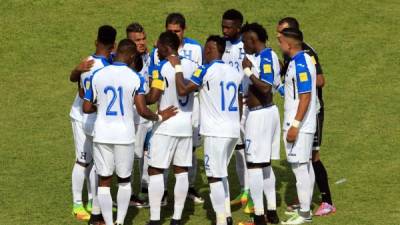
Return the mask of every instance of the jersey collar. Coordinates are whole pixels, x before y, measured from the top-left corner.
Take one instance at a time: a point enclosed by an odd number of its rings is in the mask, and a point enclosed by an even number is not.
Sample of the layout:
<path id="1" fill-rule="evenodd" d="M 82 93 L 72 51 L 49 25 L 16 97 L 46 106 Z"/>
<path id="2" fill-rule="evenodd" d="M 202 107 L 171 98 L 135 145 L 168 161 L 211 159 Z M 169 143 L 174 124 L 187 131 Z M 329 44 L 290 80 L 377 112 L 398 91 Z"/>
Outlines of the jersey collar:
<path id="1" fill-rule="evenodd" d="M 298 51 L 300 52 L 296 53 L 296 55 L 294 55 L 291 59 L 293 60 L 298 57 L 304 53 L 304 51 Z"/>
<path id="2" fill-rule="evenodd" d="M 101 55 L 99 55 L 93 54 L 92 57 L 98 59 L 103 59 L 107 60 L 107 58 L 105 56 Z"/>
<path id="3" fill-rule="evenodd" d="M 115 63 L 114 61 L 112 65 L 119 66 L 127 66 L 127 64 L 122 62 L 115 61 Z"/>
<path id="4" fill-rule="evenodd" d="M 239 38 L 235 40 L 232 40 L 226 39 L 233 45 L 240 43 L 242 41 L 242 37 L 240 36 Z"/>
<path id="5" fill-rule="evenodd" d="M 215 63 L 223 63 L 221 64 L 225 63 L 220 59 L 215 59 L 217 60 L 212 60 L 209 64 L 211 65 Z"/>

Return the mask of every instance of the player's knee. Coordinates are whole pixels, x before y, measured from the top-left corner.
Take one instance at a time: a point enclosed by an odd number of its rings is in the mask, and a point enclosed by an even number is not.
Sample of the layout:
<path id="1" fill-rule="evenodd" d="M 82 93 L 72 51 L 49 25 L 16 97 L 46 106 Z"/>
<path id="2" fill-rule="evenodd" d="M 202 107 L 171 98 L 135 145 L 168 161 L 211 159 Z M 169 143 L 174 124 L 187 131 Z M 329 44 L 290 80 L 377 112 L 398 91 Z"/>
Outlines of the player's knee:
<path id="1" fill-rule="evenodd" d="M 157 175 L 159 174 L 163 174 L 164 170 L 164 169 L 157 168 L 149 166 L 148 168 L 148 172 L 149 176 Z"/>
<path id="2" fill-rule="evenodd" d="M 320 156 L 319 151 L 312 151 L 312 161 L 315 162 L 320 161 Z"/>
<path id="3" fill-rule="evenodd" d="M 188 172 L 188 167 L 186 167 L 174 166 L 174 173 L 176 174 Z"/>
<path id="4" fill-rule="evenodd" d="M 246 164 L 248 169 L 252 169 L 263 168 L 270 166 L 271 165 L 270 161 L 269 163 L 255 163 L 247 162 Z"/>
<path id="5" fill-rule="evenodd" d="M 123 178 L 118 176 L 117 179 L 118 183 L 129 183 L 130 181 L 131 176 L 130 176 Z"/>
<path id="6" fill-rule="evenodd" d="M 208 177 L 207 180 L 208 178 L 208 183 L 213 183 L 222 181 L 222 178 Z"/>
<path id="7" fill-rule="evenodd" d="M 87 163 L 79 162 L 77 159 L 76 164 L 77 164 L 81 166 L 86 168 L 87 167 L 91 164 L 89 163 Z"/>
<path id="8" fill-rule="evenodd" d="M 112 180 L 112 176 L 99 176 L 99 186 L 102 187 L 110 187 L 111 185 Z"/>

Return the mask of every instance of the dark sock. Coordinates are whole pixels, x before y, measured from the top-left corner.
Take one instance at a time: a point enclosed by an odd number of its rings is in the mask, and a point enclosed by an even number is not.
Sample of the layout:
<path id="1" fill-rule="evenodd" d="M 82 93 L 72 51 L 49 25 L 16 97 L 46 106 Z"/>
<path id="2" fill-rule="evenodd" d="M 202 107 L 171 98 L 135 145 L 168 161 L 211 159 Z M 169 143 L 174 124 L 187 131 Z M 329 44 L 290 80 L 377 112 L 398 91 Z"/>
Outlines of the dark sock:
<path id="1" fill-rule="evenodd" d="M 257 225 L 265 225 L 267 224 L 265 220 L 265 216 L 263 215 L 254 215 L 254 224 Z"/>
<path id="2" fill-rule="evenodd" d="M 315 179 L 320 192 L 321 193 L 322 201 L 332 205 L 331 193 L 330 190 L 328 181 L 328 177 L 327 172 L 324 166 L 320 160 L 319 161 L 313 162 L 313 166 L 315 174 Z"/>

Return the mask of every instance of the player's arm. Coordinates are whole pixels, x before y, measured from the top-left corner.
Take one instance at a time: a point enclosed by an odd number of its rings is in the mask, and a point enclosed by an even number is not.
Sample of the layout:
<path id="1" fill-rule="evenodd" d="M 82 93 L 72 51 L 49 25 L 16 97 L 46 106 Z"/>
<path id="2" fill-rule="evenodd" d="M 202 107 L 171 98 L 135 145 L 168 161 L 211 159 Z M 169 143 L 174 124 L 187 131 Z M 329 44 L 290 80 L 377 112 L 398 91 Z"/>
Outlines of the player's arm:
<path id="1" fill-rule="evenodd" d="M 164 110 L 159 110 L 157 114 L 151 111 L 147 106 L 145 95 L 141 94 L 136 94 L 134 98 L 136 109 L 139 115 L 146 119 L 153 121 L 159 121 L 159 122 L 167 120 L 172 117 L 176 115 L 177 111 L 177 107 L 171 106 Z"/>
<path id="2" fill-rule="evenodd" d="M 155 103 L 158 102 L 161 97 L 162 94 L 165 89 L 165 86 L 164 79 L 160 73 L 159 69 L 158 68 L 154 68 L 152 72 L 152 78 L 150 82 L 150 89 L 149 93 L 145 95 L 145 98 L 147 105 L 150 105 Z"/>
<path id="3" fill-rule="evenodd" d="M 311 101 L 312 83 L 312 79 L 310 74 L 308 70 L 304 70 L 306 71 L 302 71 L 296 72 L 297 82 L 297 90 L 299 98 L 299 102 L 296 114 L 291 126 L 289 129 L 286 137 L 288 142 L 292 142 L 296 141 L 301 124 L 308 109 Z"/>
<path id="4" fill-rule="evenodd" d="M 260 72 L 260 78 L 262 79 L 256 78 L 258 77 L 254 75 L 250 68 L 253 66 L 249 59 L 246 57 L 245 57 L 242 62 L 242 67 L 243 65 L 245 75 L 252 81 L 252 85 L 260 92 L 264 94 L 268 94 L 272 90 L 272 86 L 271 83 L 268 82 L 267 79 L 263 79 L 263 71 Z"/>
<path id="5" fill-rule="evenodd" d="M 325 76 L 324 78 L 322 67 L 319 61 L 319 59 L 317 53 L 312 50 L 311 53 L 312 54 L 311 57 L 313 63 L 314 63 L 316 70 L 317 77 L 316 78 L 316 86 L 321 88 L 325 86 Z"/>
<path id="6" fill-rule="evenodd" d="M 96 97 L 96 96 L 93 83 L 93 75 L 90 79 L 90 83 L 89 87 L 84 94 L 83 100 L 84 100 L 82 107 L 83 112 L 88 114 L 93 113 L 97 111 L 97 108 L 95 104 L 94 104 Z"/>
<path id="7" fill-rule="evenodd" d="M 192 82 L 187 83 L 189 84 L 185 84 L 182 67 L 181 68 L 181 63 L 179 57 L 174 55 L 172 55 L 168 57 L 168 59 L 171 64 L 175 69 L 176 76 L 175 77 L 177 92 L 179 96 L 185 96 L 193 92 L 198 89 L 198 85 L 197 85 Z"/>
<path id="8" fill-rule="evenodd" d="M 94 60 L 88 60 L 88 58 L 84 58 L 71 72 L 70 77 L 70 81 L 73 82 L 79 82 L 80 78 L 80 75 L 84 72 L 90 71 L 94 64 Z"/>

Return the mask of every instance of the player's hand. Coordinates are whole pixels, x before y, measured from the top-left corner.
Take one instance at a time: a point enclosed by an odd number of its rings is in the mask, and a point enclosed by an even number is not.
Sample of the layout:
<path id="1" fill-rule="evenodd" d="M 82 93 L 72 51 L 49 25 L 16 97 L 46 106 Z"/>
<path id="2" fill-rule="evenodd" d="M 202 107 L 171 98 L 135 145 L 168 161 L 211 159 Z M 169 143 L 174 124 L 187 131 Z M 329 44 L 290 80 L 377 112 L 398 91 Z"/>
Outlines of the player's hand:
<path id="1" fill-rule="evenodd" d="M 248 68 L 246 67 L 251 68 L 252 68 L 253 65 L 252 64 L 250 60 L 246 57 L 245 57 L 242 62 L 242 67 L 244 68 Z"/>
<path id="2" fill-rule="evenodd" d="M 287 142 L 292 143 L 296 141 L 299 131 L 299 129 L 292 126 L 291 126 L 288 131 L 287 134 L 286 138 Z"/>
<path id="3" fill-rule="evenodd" d="M 169 55 L 167 58 L 169 62 L 170 62 L 173 67 L 177 66 L 175 65 L 180 65 L 181 63 L 181 62 L 178 55 L 172 54 L 173 55 Z"/>
<path id="4" fill-rule="evenodd" d="M 80 63 L 75 69 L 77 71 L 81 72 L 85 72 L 90 71 L 90 70 L 93 66 L 95 61 L 92 59 L 93 60 L 88 60 L 88 58 L 84 58 L 86 59 L 83 59 Z"/>
<path id="5" fill-rule="evenodd" d="M 158 112 L 158 114 L 162 116 L 162 121 L 165 121 L 172 117 L 176 115 L 178 111 L 178 108 L 174 106 L 170 106 L 164 110 Z"/>

